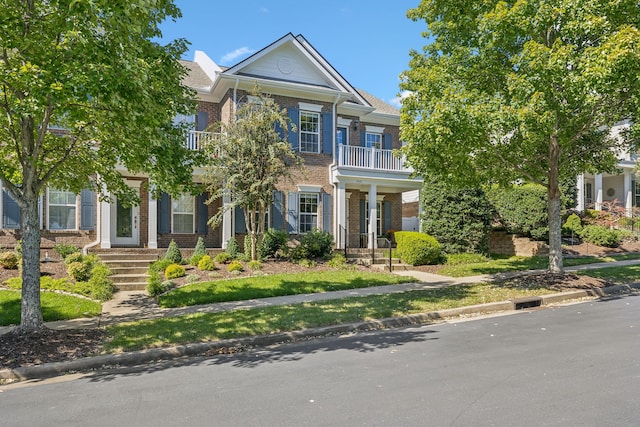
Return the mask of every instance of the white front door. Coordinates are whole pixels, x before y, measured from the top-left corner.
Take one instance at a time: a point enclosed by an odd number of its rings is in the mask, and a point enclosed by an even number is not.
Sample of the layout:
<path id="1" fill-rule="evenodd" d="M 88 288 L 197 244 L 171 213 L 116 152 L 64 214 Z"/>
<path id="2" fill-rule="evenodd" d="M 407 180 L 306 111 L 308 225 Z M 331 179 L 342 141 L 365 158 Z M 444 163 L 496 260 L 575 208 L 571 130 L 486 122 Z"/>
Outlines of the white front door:
<path id="1" fill-rule="evenodd" d="M 139 245 L 140 240 L 139 227 L 139 210 L 139 206 L 123 206 L 116 197 L 111 206 L 111 243 L 114 245 L 126 245 L 135 246 Z M 138 186 L 132 186 L 139 196 L 139 183 Z"/>

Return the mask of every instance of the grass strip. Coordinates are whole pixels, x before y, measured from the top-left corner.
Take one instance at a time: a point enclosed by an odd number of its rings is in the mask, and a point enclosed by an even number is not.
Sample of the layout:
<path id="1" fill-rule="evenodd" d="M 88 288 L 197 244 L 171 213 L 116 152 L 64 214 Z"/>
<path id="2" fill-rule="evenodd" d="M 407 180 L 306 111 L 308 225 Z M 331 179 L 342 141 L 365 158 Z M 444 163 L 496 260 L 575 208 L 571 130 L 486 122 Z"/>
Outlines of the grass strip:
<path id="1" fill-rule="evenodd" d="M 617 284 L 623 284 L 636 282 L 640 281 L 640 265 L 632 265 L 630 266 L 614 266 L 605 268 L 591 269 L 587 271 L 579 271 L 577 274 L 608 280 Z"/>
<path id="2" fill-rule="evenodd" d="M 102 305 L 98 302 L 84 298 L 52 292 L 41 292 L 41 302 L 43 318 L 45 322 L 96 316 L 100 314 Z M 21 316 L 21 293 L 18 291 L 6 290 L 0 290 L 0 326 L 19 324 Z"/>
<path id="3" fill-rule="evenodd" d="M 105 351 L 112 353 L 138 350 L 190 343 L 282 332 L 345 323 L 384 318 L 506 300 L 522 296 L 541 295 L 556 292 L 546 288 L 526 289 L 490 284 L 475 284 L 401 293 L 339 299 L 317 302 L 230 311 L 221 313 L 199 313 L 179 317 L 148 320 L 110 326 L 106 329 L 110 337 L 105 344 Z"/>
<path id="4" fill-rule="evenodd" d="M 179 307 L 229 301 L 236 301 L 281 296 L 324 292 L 414 282 L 414 278 L 379 272 L 371 272 L 347 270 L 336 270 L 334 271 L 313 271 L 302 273 L 287 273 L 263 276 L 257 276 L 198 283 L 179 288 L 159 297 L 159 306 L 164 307 Z"/>

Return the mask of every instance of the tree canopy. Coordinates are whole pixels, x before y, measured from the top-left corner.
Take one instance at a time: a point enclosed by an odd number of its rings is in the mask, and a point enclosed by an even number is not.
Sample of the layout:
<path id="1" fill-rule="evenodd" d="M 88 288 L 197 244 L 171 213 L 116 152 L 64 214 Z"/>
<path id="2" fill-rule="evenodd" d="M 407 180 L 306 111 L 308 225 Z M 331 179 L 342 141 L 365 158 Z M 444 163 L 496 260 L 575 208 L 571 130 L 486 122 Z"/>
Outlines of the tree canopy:
<path id="1" fill-rule="evenodd" d="M 279 107 L 272 98 L 260 93 L 259 87 L 255 87 L 250 98 L 238 107 L 233 122 L 219 124 L 221 131 L 208 147 L 208 159 L 207 188 L 211 195 L 209 203 L 226 196 L 230 199 L 210 221 L 214 226 L 220 223 L 225 210 L 240 207 L 244 212 L 247 237 L 251 239 L 251 260 L 258 260 L 257 244 L 264 232 L 266 213 L 273 202 L 273 195 L 278 183 L 290 179 L 293 169 L 301 165 L 302 161 L 286 139 L 285 130 L 289 129 L 290 125 L 286 110 Z"/>
<path id="2" fill-rule="evenodd" d="M 515 1 L 423 0 L 417 8 L 408 11 L 408 18 L 425 21 L 427 28 L 424 34 L 430 42 L 422 52 L 412 51 L 409 69 L 402 74 L 401 90 L 409 91 L 401 111 L 401 137 L 408 143 L 405 149 L 410 163 L 419 173 L 460 184 L 497 183 L 508 184 L 520 179 L 541 184 L 547 188 L 549 212 L 550 271 L 562 271 L 560 200 L 559 180 L 587 171 L 614 171 L 616 163 L 616 151 L 630 148 L 639 128 L 637 119 L 640 103 L 640 31 L 640 10 L 636 1 L 628 0 L 519 0 Z M 610 132 L 613 125 L 628 120 L 633 125 L 616 139 Z"/>
<path id="3" fill-rule="evenodd" d="M 105 189 L 126 203 L 137 203 L 134 194 L 126 185 L 117 166 L 124 166 L 130 173 L 146 173 L 156 186 L 170 192 L 191 181 L 191 170 L 197 159 L 184 147 L 185 129 L 172 123 L 175 115 L 189 113 L 193 108 L 193 93 L 181 83 L 187 70 L 177 62 L 186 50 L 186 41 L 178 40 L 164 46 L 153 40 L 161 35 L 158 25 L 167 18 L 177 19 L 181 14 L 171 0 L 144 1 L 140 0 L 2 0 L 0 4 L 0 165 L 0 177 L 6 189 L 21 209 L 21 232 L 23 243 L 23 280 L 22 329 L 28 330 L 40 327 L 42 320 L 39 301 L 39 258 L 40 236 L 37 199 L 47 186 L 79 193 L 84 188 Z"/>

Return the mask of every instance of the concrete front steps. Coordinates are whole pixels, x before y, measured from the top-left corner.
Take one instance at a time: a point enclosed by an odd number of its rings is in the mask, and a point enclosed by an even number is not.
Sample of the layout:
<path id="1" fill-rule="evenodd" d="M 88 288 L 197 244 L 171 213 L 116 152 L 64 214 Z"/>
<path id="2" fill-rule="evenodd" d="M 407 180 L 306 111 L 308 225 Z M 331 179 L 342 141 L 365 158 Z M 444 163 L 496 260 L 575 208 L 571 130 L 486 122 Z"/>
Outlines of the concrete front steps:
<path id="1" fill-rule="evenodd" d="M 157 250 L 139 249 L 122 249 L 116 248 L 107 250 L 98 250 L 94 251 L 98 256 L 109 268 L 113 273 L 110 277 L 117 289 L 124 291 L 143 290 L 146 288 L 148 275 L 147 272 L 150 264 L 159 258 L 159 254 Z"/>
<path id="2" fill-rule="evenodd" d="M 389 264 L 388 251 L 386 255 L 384 250 L 376 250 L 374 254 L 374 258 L 372 258 L 372 254 L 370 249 L 355 249 L 357 250 L 349 249 L 346 258 L 357 263 L 357 264 L 370 266 L 382 270 L 389 271 Z M 391 258 L 391 271 L 404 270 L 409 270 L 411 266 L 402 263 L 399 258 Z"/>

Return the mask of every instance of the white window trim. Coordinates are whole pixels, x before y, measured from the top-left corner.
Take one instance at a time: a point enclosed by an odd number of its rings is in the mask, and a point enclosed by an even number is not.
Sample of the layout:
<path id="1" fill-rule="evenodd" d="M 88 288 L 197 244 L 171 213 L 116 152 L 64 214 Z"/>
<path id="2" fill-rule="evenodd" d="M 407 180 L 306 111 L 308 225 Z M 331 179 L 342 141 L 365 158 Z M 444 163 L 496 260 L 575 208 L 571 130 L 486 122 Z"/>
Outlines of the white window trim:
<path id="1" fill-rule="evenodd" d="M 319 229 L 319 219 L 320 221 L 319 213 L 321 202 L 320 192 L 309 192 L 305 191 L 299 193 L 298 204 L 298 234 L 306 234 L 307 231 L 302 232 L 302 215 L 315 215 L 315 226 L 311 229 Z M 302 195 L 309 196 L 316 196 L 316 210 L 315 214 L 310 213 L 306 212 L 302 212 L 301 206 L 302 204 Z"/>
<path id="2" fill-rule="evenodd" d="M 336 139 L 337 137 L 337 133 L 338 129 L 346 129 L 345 137 L 346 141 L 343 142 L 343 145 L 350 145 L 349 142 L 349 127 L 347 126 L 342 125 L 338 124 L 336 127 Z"/>
<path id="3" fill-rule="evenodd" d="M 191 212 L 192 218 L 192 223 L 191 232 L 176 232 L 174 225 L 174 215 L 176 212 L 174 211 L 173 198 L 171 200 L 171 234 L 180 234 L 178 235 L 195 234 L 195 223 L 196 209 L 195 205 L 196 199 L 193 195 L 183 195 L 180 197 L 187 196 L 191 197 L 192 201 L 192 207 L 193 211 Z M 177 214 L 186 215 L 188 212 L 177 212 Z"/>
<path id="4" fill-rule="evenodd" d="M 349 119 L 341 118 L 343 117 L 338 117 L 337 120 L 337 126 L 340 127 L 345 127 L 349 128 L 350 127 L 353 120 Z"/>
<path id="5" fill-rule="evenodd" d="M 366 131 L 365 136 L 365 140 L 364 142 L 366 147 L 369 148 L 374 148 L 368 145 L 367 136 L 370 135 L 375 135 L 380 137 L 380 141 L 379 142 L 380 146 L 377 148 L 375 149 L 382 149 L 383 147 L 383 134 L 382 134 L 378 132 L 372 132 Z"/>
<path id="6" fill-rule="evenodd" d="M 322 148 L 322 143 L 321 139 L 322 135 L 321 123 L 322 119 L 321 115 L 319 111 L 304 110 L 300 109 L 298 116 L 298 148 L 301 153 L 320 153 Z M 313 151 L 302 150 L 302 135 L 303 133 L 301 124 L 302 120 L 301 118 L 304 113 L 317 115 L 317 145 L 317 150 Z M 311 132 L 304 132 L 310 134 L 316 134 Z"/>
<path id="7" fill-rule="evenodd" d="M 319 104 L 315 104 L 303 102 L 299 102 L 298 105 L 299 105 L 299 109 L 302 110 L 308 111 L 310 112 L 321 113 L 323 105 Z"/>
<path id="8" fill-rule="evenodd" d="M 46 225 L 46 230 L 54 232 L 60 232 L 79 231 L 79 216 L 81 207 L 80 206 L 80 195 L 76 193 L 75 206 L 75 228 L 64 228 L 52 229 L 50 225 L 50 219 L 51 221 L 50 212 L 51 202 L 50 191 L 51 189 L 47 187 L 47 192 L 46 217 L 47 218 Z M 58 206 L 72 206 L 70 205 L 55 205 Z M 43 219 L 41 214 L 41 220 Z"/>
<path id="9" fill-rule="evenodd" d="M 298 192 L 305 193 L 321 193 L 322 191 L 322 186 L 318 185 L 301 184 L 297 184 Z"/>
<path id="10" fill-rule="evenodd" d="M 369 133 L 374 133 L 383 134 L 385 129 L 385 127 L 374 126 L 366 125 L 365 128 L 366 132 Z"/>

